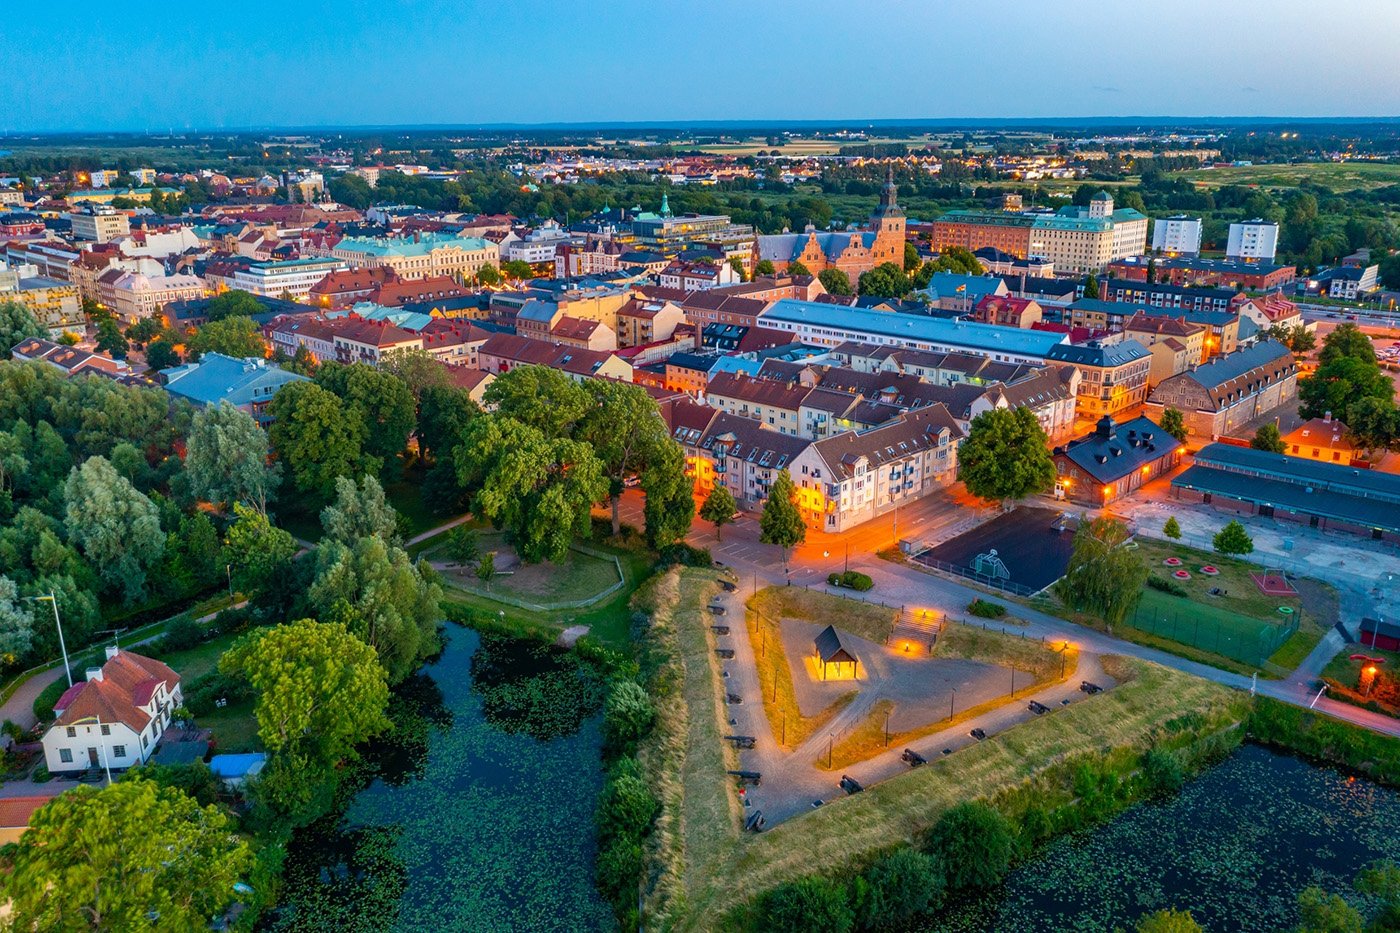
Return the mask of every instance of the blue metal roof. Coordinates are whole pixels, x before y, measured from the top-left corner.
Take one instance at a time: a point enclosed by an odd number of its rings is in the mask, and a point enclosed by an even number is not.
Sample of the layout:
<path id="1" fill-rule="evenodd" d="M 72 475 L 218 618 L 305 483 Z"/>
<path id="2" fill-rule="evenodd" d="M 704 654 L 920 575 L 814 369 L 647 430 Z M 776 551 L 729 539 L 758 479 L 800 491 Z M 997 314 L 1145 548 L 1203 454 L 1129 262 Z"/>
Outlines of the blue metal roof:
<path id="1" fill-rule="evenodd" d="M 163 371 L 167 380 L 166 389 L 172 394 L 205 405 L 210 405 L 225 401 L 237 406 L 270 400 L 281 386 L 294 381 L 308 381 L 307 377 L 285 370 L 262 359 L 237 359 L 212 352 L 204 355 L 199 362 L 186 364 Z"/>
<path id="2" fill-rule="evenodd" d="M 851 307 L 792 299 L 781 299 L 761 315 L 760 322 L 769 327 L 778 322 L 852 332 L 862 336 L 884 338 L 878 342 L 911 345 L 923 344 L 996 353 L 1008 353 L 1043 359 L 1050 349 L 1064 340 L 1063 334 Z"/>

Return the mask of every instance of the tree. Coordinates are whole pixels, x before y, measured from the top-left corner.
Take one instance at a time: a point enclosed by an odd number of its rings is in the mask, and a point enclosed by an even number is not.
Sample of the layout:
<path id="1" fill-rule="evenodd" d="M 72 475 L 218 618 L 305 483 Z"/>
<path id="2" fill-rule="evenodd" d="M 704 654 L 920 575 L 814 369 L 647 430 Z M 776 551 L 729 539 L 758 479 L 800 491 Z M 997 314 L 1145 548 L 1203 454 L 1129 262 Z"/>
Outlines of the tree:
<path id="1" fill-rule="evenodd" d="M 1352 356 L 1337 356 L 1328 362 L 1322 363 L 1313 374 L 1298 382 L 1299 412 L 1303 418 L 1322 417 L 1329 413 L 1344 415 L 1353 403 L 1364 398 L 1374 398 L 1389 401 L 1394 397 L 1394 386 L 1387 374 L 1382 371 L 1376 363 Z"/>
<path id="2" fill-rule="evenodd" d="M 1145 915 L 1138 920 L 1134 928 L 1135 933 L 1203 933 L 1203 929 L 1194 919 L 1189 911 L 1168 908 Z"/>
<path id="3" fill-rule="evenodd" d="M 250 318 L 239 316 L 207 323 L 198 329 L 186 342 L 190 358 L 196 360 L 207 353 L 216 352 L 235 359 L 264 358 L 267 352 L 266 344 L 258 327 Z"/>
<path id="4" fill-rule="evenodd" d="M 770 276 L 775 275 L 775 267 L 772 261 L 767 259 L 762 259 L 755 265 L 755 275 Z"/>
<path id="5" fill-rule="evenodd" d="M 208 321 L 215 322 L 234 317 L 249 317 L 260 314 L 267 310 L 257 298 L 247 291 L 238 289 L 230 289 L 209 300 L 206 310 Z"/>
<path id="6" fill-rule="evenodd" d="M 911 274 L 920 268 L 922 261 L 917 249 L 913 243 L 906 241 L 904 245 L 903 260 L 903 269 L 906 274 Z"/>
<path id="7" fill-rule="evenodd" d="M 253 867 L 253 855 L 219 807 L 201 805 L 181 790 L 142 779 L 126 779 L 100 790 L 83 784 L 61 794 L 36 811 L 11 855 L 12 870 L 4 886 L 16 919 L 22 919 L 24 928 L 59 930 L 203 929 L 227 909 L 234 896 L 234 887 Z"/>
<path id="8" fill-rule="evenodd" d="M 32 310 L 26 305 L 16 301 L 0 301 L 0 351 L 8 358 L 9 351 L 20 342 L 29 338 L 41 338 L 47 336 L 47 331 L 37 320 Z"/>
<path id="9" fill-rule="evenodd" d="M 382 485 L 373 476 L 365 474 L 358 485 L 348 477 L 337 477 L 335 481 L 336 499 L 321 511 L 321 523 L 329 538 L 350 545 L 357 539 L 374 535 L 391 544 L 398 543 L 398 512 L 387 502 Z"/>
<path id="10" fill-rule="evenodd" d="M 316 550 L 316 575 L 307 592 L 307 601 L 321 619 L 342 623 L 352 633 L 374 649 L 391 683 L 399 683 L 438 648 L 437 622 L 440 617 L 441 587 L 425 578 L 402 549 L 390 545 L 377 535 L 358 539 L 349 544 L 334 540 L 324 541 Z"/>
<path id="11" fill-rule="evenodd" d="M 507 279 L 519 281 L 533 277 L 533 270 L 529 263 L 519 260 L 509 260 L 501 263 L 500 270 Z"/>
<path id="12" fill-rule="evenodd" d="M 729 260 L 729 265 L 734 272 L 738 280 L 742 282 L 747 280 L 747 275 L 742 258 L 736 257 Z"/>
<path id="13" fill-rule="evenodd" d="M 645 496 L 644 515 L 646 540 L 652 548 L 661 549 L 683 540 L 690 530 L 695 511 L 693 484 L 685 472 L 684 454 L 680 446 L 668 438 L 664 438 L 652 451 L 641 474 L 640 483 Z"/>
<path id="14" fill-rule="evenodd" d="M 1366 452 L 1369 458 L 1374 452 L 1393 448 L 1400 433 L 1400 412 L 1392 400 L 1369 396 L 1353 400 L 1346 409 L 1345 415 L 1349 440 Z"/>
<path id="15" fill-rule="evenodd" d="M 1227 555 L 1242 555 L 1250 553 L 1255 549 L 1251 538 L 1242 524 L 1236 520 L 1231 520 L 1214 536 L 1212 544 L 1215 551 Z"/>
<path id="16" fill-rule="evenodd" d="M 488 287 L 492 287 L 500 284 L 502 280 L 501 275 L 496 267 L 488 264 L 481 267 L 476 274 L 476 278 L 479 285 Z"/>
<path id="17" fill-rule="evenodd" d="M 985 499 L 1019 499 L 1047 491 L 1055 482 L 1055 466 L 1047 446 L 1047 438 L 1033 412 L 1025 407 L 987 410 L 973 419 L 968 436 L 959 449 L 959 476 L 972 494 Z"/>
<path id="18" fill-rule="evenodd" d="M 788 264 L 786 272 L 791 277 L 808 276 L 812 275 L 810 271 L 801 261 L 795 260 Z"/>
<path id="19" fill-rule="evenodd" d="M 1362 933 L 1364 922 L 1359 912 L 1338 895 L 1330 895 L 1318 886 L 1309 886 L 1298 895 L 1299 920 L 1298 933 Z"/>
<path id="20" fill-rule="evenodd" d="M 1090 273 L 1085 281 L 1083 297 L 1087 299 L 1096 299 L 1100 298 L 1100 289 L 1098 280 L 1096 274 Z"/>
<path id="21" fill-rule="evenodd" d="M 96 455 L 71 471 L 64 487 L 68 536 L 109 586 L 120 589 L 126 602 L 137 602 L 145 596 L 148 571 L 159 564 L 164 552 L 165 539 L 156 506 L 113 468 L 105 458 Z"/>
<path id="22" fill-rule="evenodd" d="M 445 550 L 449 557 L 459 565 L 465 566 L 476 562 L 481 555 L 477 535 L 475 530 L 464 525 L 458 525 L 449 533 Z"/>
<path id="23" fill-rule="evenodd" d="M 1266 337 L 1279 341 L 1289 348 L 1295 354 L 1305 354 L 1314 348 L 1316 344 L 1316 335 L 1304 325 L 1300 324 L 1295 326 L 1275 325 L 1266 330 Z"/>
<path id="24" fill-rule="evenodd" d="M 1054 586 L 1055 594 L 1071 609 L 1096 615 L 1103 619 L 1110 631 L 1125 620 L 1141 596 L 1149 572 L 1137 551 L 1125 546 L 1131 541 L 1131 534 L 1124 523 L 1105 515 L 1091 519 L 1082 517 L 1075 535 L 1071 557 L 1066 573 Z"/>
<path id="25" fill-rule="evenodd" d="M 450 458 L 451 451 L 460 441 L 467 424 L 481 412 L 466 390 L 455 386 L 425 386 L 419 396 L 419 407 L 416 430 L 422 455 L 435 459 Z"/>
<path id="26" fill-rule="evenodd" d="M 476 575 L 489 592 L 490 583 L 495 574 L 495 551 L 487 552 L 481 556 L 476 569 Z"/>
<path id="27" fill-rule="evenodd" d="M 460 484 L 471 493 L 474 512 L 513 532 L 517 552 L 524 561 L 562 560 L 575 535 L 586 536 L 590 532 L 592 504 L 608 494 L 601 464 L 589 445 L 572 440 L 547 438 L 540 430 L 499 414 L 473 420 L 453 456 Z"/>
<path id="28" fill-rule="evenodd" d="M 292 746 L 312 753 L 317 760 L 330 765 L 350 754 L 355 746 L 387 728 L 388 685 L 375 651 L 340 624 L 304 620 L 257 630 L 242 638 L 221 657 L 218 668 L 221 673 L 246 679 L 257 693 L 255 709 L 260 741 L 273 754 Z"/>
<path id="29" fill-rule="evenodd" d="M 515 368 L 499 376 L 484 392 L 483 401 L 501 415 L 539 431 L 548 439 L 572 437 L 575 429 L 587 415 L 594 415 L 594 422 L 587 433 L 596 438 L 615 422 L 635 425 L 639 420 L 635 393 L 612 390 L 583 387 L 560 370 L 549 367 L 532 365 Z M 629 410 L 614 417 L 608 414 L 600 415 L 594 410 L 606 400 L 627 406 Z"/>
<path id="30" fill-rule="evenodd" d="M 651 729 L 655 721 L 656 711 L 646 690 L 634 681 L 623 679 L 614 683 L 607 695 L 604 712 L 604 730 L 606 739 L 610 747 L 620 749 L 626 748 L 646 735 Z"/>
<path id="31" fill-rule="evenodd" d="M 785 564 L 789 549 L 805 540 L 806 526 L 797 503 L 796 488 L 787 469 L 782 469 L 771 485 L 765 505 L 760 517 L 760 543 L 777 544 L 783 551 Z"/>
<path id="32" fill-rule="evenodd" d="M 1281 454 L 1285 452 L 1286 447 L 1276 423 L 1266 423 L 1257 429 L 1250 443 L 1252 449 Z"/>
<path id="33" fill-rule="evenodd" d="M 109 318 L 101 321 L 98 326 L 95 347 L 98 352 L 105 353 L 115 359 L 125 359 L 131 346 L 129 342 L 114 319 Z"/>
<path id="34" fill-rule="evenodd" d="M 252 417 L 222 400 L 218 405 L 204 407 L 194 415 L 187 438 L 185 468 L 191 494 L 196 498 L 226 509 L 236 502 L 244 502 L 264 514 L 280 480 L 280 464 L 269 462 L 269 443 L 267 435 Z"/>
<path id="35" fill-rule="evenodd" d="M 772 890 L 763 898 L 763 919 L 761 929 L 775 933 L 846 933 L 852 929 L 855 920 L 845 889 L 837 883 L 822 877 L 809 877 L 781 884 Z"/>
<path id="36" fill-rule="evenodd" d="M 415 425 L 416 415 L 415 399 L 407 384 L 392 373 L 363 363 L 349 365 L 329 364 L 318 367 L 315 378 L 315 384 L 332 392 L 343 401 L 348 412 L 361 421 L 363 426 L 363 450 L 370 456 L 388 460 L 402 452 Z"/>
<path id="37" fill-rule="evenodd" d="M 318 366 L 318 362 L 315 356 L 307 346 L 301 344 L 296 350 L 291 360 L 285 368 L 292 372 L 309 377 L 313 376 Z"/>
<path id="38" fill-rule="evenodd" d="M 179 531 L 171 532 L 167 540 L 167 552 L 177 554 L 178 564 L 189 576 L 192 582 L 206 587 L 221 579 L 225 563 L 218 533 L 208 515 L 200 510 L 193 514 L 181 517 Z"/>
<path id="39" fill-rule="evenodd" d="M 143 345 L 147 344 L 161 334 L 163 329 L 161 320 L 153 315 L 139 319 L 127 328 L 126 335 L 129 340 L 138 345 Z"/>
<path id="40" fill-rule="evenodd" d="M 1163 532 L 1165 536 L 1174 540 L 1179 540 L 1182 535 L 1182 531 L 1178 522 L 1174 516 L 1170 516 L 1164 525 Z"/>
<path id="41" fill-rule="evenodd" d="M 380 369 L 395 376 L 407 386 L 415 399 L 421 399 L 422 392 L 429 387 L 447 387 L 451 385 L 451 375 L 446 365 L 423 349 L 400 349 L 389 352 L 381 361 Z"/>
<path id="42" fill-rule="evenodd" d="M 584 391 L 592 397 L 592 404 L 577 424 L 572 436 L 591 446 L 609 480 L 613 535 L 620 531 L 620 497 L 626 479 L 641 473 L 649 505 L 655 494 L 657 513 L 648 516 L 648 527 L 665 515 L 668 507 L 679 512 L 676 469 L 683 481 L 684 462 L 679 446 L 672 441 L 655 402 L 641 386 L 602 380 L 589 380 Z M 513 396 L 511 406 L 518 407 Z M 554 430 L 567 430 L 563 425 Z"/>
<path id="43" fill-rule="evenodd" d="M 848 296 L 854 293 L 847 273 L 843 270 L 833 267 L 824 270 L 818 274 L 818 278 L 825 290 L 832 295 Z"/>
<path id="44" fill-rule="evenodd" d="M 858 281 L 858 291 L 860 295 L 888 298 L 901 298 L 911 290 L 912 283 L 902 267 L 892 262 L 885 262 L 860 275 Z"/>
<path id="45" fill-rule="evenodd" d="M 1179 410 L 1171 406 L 1164 408 L 1160 421 L 1160 425 L 1163 430 L 1179 442 L 1185 442 L 1188 432 L 1184 420 L 1184 414 Z"/>
<path id="46" fill-rule="evenodd" d="M 1345 323 L 1332 330 L 1324 339 L 1324 346 L 1319 355 L 1319 365 L 1325 365 L 1342 358 L 1356 359 L 1369 363 L 1377 363 L 1377 358 L 1372 340 L 1355 323 Z"/>
<path id="47" fill-rule="evenodd" d="M 6 576 L 0 576 L 0 661 L 6 666 L 13 666 L 17 660 L 28 655 L 34 643 L 35 621 L 32 606 L 20 602 L 18 588 L 13 580 Z"/>
<path id="48" fill-rule="evenodd" d="M 167 340 L 163 338 L 152 341 L 147 345 L 145 353 L 147 365 L 150 370 L 159 371 L 172 368 L 181 364 L 181 356 Z"/>
<path id="49" fill-rule="evenodd" d="M 874 862 L 863 874 L 856 887 L 859 893 L 857 907 L 861 928 L 868 929 L 905 926 L 918 917 L 940 906 L 944 896 L 945 880 L 943 868 L 936 859 L 911 847 L 904 846 Z"/>
<path id="50" fill-rule="evenodd" d="M 973 892 L 989 889 L 999 883 L 1009 868 L 1014 851 L 1014 840 L 1010 826 L 1000 812 L 983 802 L 961 803 L 947 811 L 930 830 L 926 848 L 944 867 L 948 891 L 954 892 Z"/>
<path id="51" fill-rule="evenodd" d="M 336 477 L 378 472 L 378 460 L 364 453 L 365 424 L 363 419 L 348 411 L 336 395 L 309 381 L 284 384 L 267 409 L 274 420 L 269 433 L 273 445 L 282 461 L 288 465 L 297 488 L 312 495 L 330 497 Z"/>
<path id="52" fill-rule="evenodd" d="M 237 590 L 247 593 L 264 591 L 275 581 L 284 579 L 299 547 L 288 531 L 272 526 L 266 514 L 236 501 L 232 507 L 236 518 L 225 534 L 223 557 L 231 576 L 231 583 Z"/>
<path id="53" fill-rule="evenodd" d="M 717 541 L 722 540 L 722 529 L 723 525 L 733 522 L 737 509 L 737 505 L 731 493 L 725 485 L 717 482 L 707 495 L 699 511 L 700 518 L 713 524 L 715 528 Z"/>

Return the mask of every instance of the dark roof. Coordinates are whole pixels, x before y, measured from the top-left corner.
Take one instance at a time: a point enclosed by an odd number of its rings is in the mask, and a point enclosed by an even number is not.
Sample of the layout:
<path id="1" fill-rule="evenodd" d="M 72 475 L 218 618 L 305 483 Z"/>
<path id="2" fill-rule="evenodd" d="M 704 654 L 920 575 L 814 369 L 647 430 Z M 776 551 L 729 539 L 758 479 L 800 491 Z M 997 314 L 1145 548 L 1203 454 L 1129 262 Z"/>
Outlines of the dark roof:
<path id="1" fill-rule="evenodd" d="M 1361 526 L 1400 532 L 1400 503 L 1370 499 L 1321 488 L 1303 485 L 1284 479 L 1271 478 L 1215 468 L 1197 463 L 1172 480 L 1173 487 L 1185 488 L 1286 511 L 1341 521 Z M 1297 462 L 1303 458 L 1285 458 Z"/>
<path id="2" fill-rule="evenodd" d="M 1150 352 L 1138 341 L 1129 339 L 1116 343 L 1108 344 L 1098 341 L 1091 341 L 1083 345 L 1067 344 L 1058 344 L 1050 348 L 1046 355 L 1046 359 L 1088 366 L 1107 367 L 1114 367 L 1151 357 Z"/>
<path id="3" fill-rule="evenodd" d="M 829 625 L 814 638 L 814 646 L 820 659 L 824 663 L 838 663 L 855 662 L 856 658 L 842 645 L 839 634 L 834 627 Z"/>
<path id="4" fill-rule="evenodd" d="M 1091 434 L 1073 440 L 1057 451 L 1100 483 L 1112 483 L 1146 466 L 1171 455 L 1177 446 L 1177 441 L 1147 417 L 1139 417 L 1118 426 L 1110 416 L 1104 416 Z"/>
<path id="5" fill-rule="evenodd" d="M 1233 352 L 1215 357 L 1208 362 L 1163 380 L 1167 392 L 1184 382 L 1195 382 L 1204 390 L 1218 411 L 1296 372 L 1296 363 L 1293 356 L 1283 344 L 1273 340 L 1265 340 Z M 1158 398 L 1158 391 L 1154 390 L 1152 399 Z"/>
<path id="6" fill-rule="evenodd" d="M 1327 489 L 1365 498 L 1400 503 L 1400 475 L 1357 468 L 1213 442 L 1195 455 L 1194 462 L 1198 465 L 1243 473 L 1263 478 L 1281 479 L 1298 485 Z"/>

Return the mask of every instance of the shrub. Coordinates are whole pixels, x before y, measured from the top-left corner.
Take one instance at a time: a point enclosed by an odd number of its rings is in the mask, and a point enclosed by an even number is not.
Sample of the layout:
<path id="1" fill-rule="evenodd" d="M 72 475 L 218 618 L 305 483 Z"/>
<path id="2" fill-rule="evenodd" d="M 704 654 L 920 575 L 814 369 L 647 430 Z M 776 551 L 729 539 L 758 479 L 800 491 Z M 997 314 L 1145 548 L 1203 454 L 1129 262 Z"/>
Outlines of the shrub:
<path id="1" fill-rule="evenodd" d="M 1001 604 L 979 598 L 975 598 L 967 607 L 967 611 L 973 615 L 982 618 L 1003 618 L 1007 613 L 1007 608 Z"/>
<path id="2" fill-rule="evenodd" d="M 1176 540 L 1181 538 L 1182 532 L 1179 523 L 1175 517 L 1171 516 L 1166 521 L 1163 528 L 1163 534 L 1169 538 Z"/>
<path id="3" fill-rule="evenodd" d="M 853 928 L 855 920 L 846 889 L 842 885 L 824 878 L 810 877 L 779 885 L 763 898 L 763 922 L 760 928 L 777 933 L 846 933 Z"/>
<path id="4" fill-rule="evenodd" d="M 1149 796 L 1158 798 L 1170 796 L 1179 792 L 1184 783 L 1184 770 L 1174 755 L 1162 749 L 1152 748 L 1144 754 L 1141 767 L 1141 774 Z"/>
<path id="5" fill-rule="evenodd" d="M 250 684 L 244 679 L 227 675 L 217 671 L 212 671 L 192 681 L 184 691 L 184 706 L 195 716 L 206 715 L 216 710 L 216 700 L 225 699 L 231 704 L 237 704 L 253 699 L 253 690 Z"/>
<path id="6" fill-rule="evenodd" d="M 847 571 L 840 573 L 832 573 L 828 575 L 827 581 L 829 585 L 854 589 L 861 592 L 867 591 L 873 588 L 874 582 L 870 576 L 856 571 Z"/>
<path id="7" fill-rule="evenodd" d="M 632 680 L 620 679 L 615 681 L 606 699 L 604 710 L 604 729 L 605 739 L 611 748 L 622 749 L 629 747 L 649 733 L 655 721 L 656 712 L 650 698 L 642 687 Z"/>
<path id="8" fill-rule="evenodd" d="M 684 542 L 678 542 L 661 548 L 658 554 L 657 569 L 664 570 L 677 565 L 691 567 L 713 567 L 713 559 L 710 551 L 706 548 L 695 547 Z"/>
<path id="9" fill-rule="evenodd" d="M 1138 920 L 1135 926 L 1135 933 L 1202 933 L 1203 928 L 1197 923 L 1188 911 L 1181 911 L 1169 908 L 1145 915 Z"/>
<path id="10" fill-rule="evenodd" d="M 660 808 L 660 803 L 651 792 L 641 774 L 640 768 L 635 759 L 623 758 L 615 764 L 600 797 L 595 816 L 600 842 L 609 843 L 616 839 L 631 839 L 639 842 L 649 829 Z"/>
<path id="11" fill-rule="evenodd" d="M 637 889 L 643 866 L 643 851 L 639 842 L 633 837 L 619 837 L 612 840 L 598 852 L 595 868 L 595 878 L 598 889 L 610 902 L 618 904 L 635 902 Z"/>
<path id="12" fill-rule="evenodd" d="M 1001 813 L 985 803 L 971 802 L 957 805 L 945 813 L 930 831 L 927 840 L 927 850 L 944 865 L 947 888 L 953 892 L 985 890 L 995 886 L 1008 871 L 1014 851 L 1015 843 L 1011 827 Z"/>
<path id="13" fill-rule="evenodd" d="M 168 652 L 186 650 L 202 643 L 209 634 L 204 627 L 188 616 L 182 616 L 171 622 L 159 644 L 159 652 Z"/>
<path id="14" fill-rule="evenodd" d="M 1190 593 L 1183 587 L 1172 580 L 1150 573 L 1146 581 L 1148 587 L 1174 596 L 1188 598 Z"/>
<path id="15" fill-rule="evenodd" d="M 857 911 L 862 928 L 879 928 L 904 925 L 909 921 L 940 906 L 944 896 L 945 882 L 943 867 L 935 858 L 905 845 L 875 862 L 863 874 L 858 885 L 859 893 Z"/>

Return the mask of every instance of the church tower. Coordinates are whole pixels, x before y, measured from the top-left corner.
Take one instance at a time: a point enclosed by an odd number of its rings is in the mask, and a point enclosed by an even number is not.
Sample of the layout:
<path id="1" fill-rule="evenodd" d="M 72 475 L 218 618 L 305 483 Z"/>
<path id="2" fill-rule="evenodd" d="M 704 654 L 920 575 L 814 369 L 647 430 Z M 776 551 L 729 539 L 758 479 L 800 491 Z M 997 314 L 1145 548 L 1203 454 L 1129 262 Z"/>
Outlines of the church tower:
<path id="1" fill-rule="evenodd" d="M 872 251 L 877 264 L 889 261 L 903 263 L 906 228 L 905 212 L 897 205 L 897 188 L 894 181 L 893 166 L 889 166 L 886 182 L 882 187 L 879 204 L 871 217 L 871 225 L 876 234 L 875 241 Z"/>

